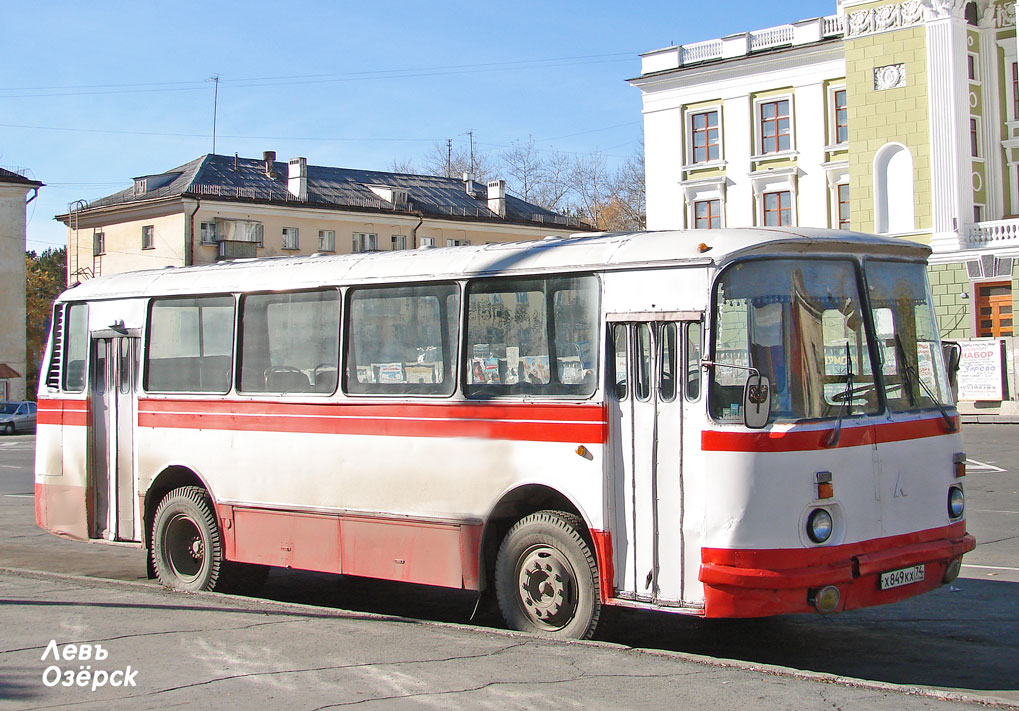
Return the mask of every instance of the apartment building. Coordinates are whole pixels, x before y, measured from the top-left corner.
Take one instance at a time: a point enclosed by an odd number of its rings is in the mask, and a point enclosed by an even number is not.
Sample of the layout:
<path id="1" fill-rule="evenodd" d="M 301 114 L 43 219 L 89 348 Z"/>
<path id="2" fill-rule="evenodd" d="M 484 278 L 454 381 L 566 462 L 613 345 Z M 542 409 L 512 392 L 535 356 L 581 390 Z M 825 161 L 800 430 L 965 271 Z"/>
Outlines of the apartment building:
<path id="1" fill-rule="evenodd" d="M 130 188 L 91 202 L 79 201 L 55 218 L 68 227 L 68 276 L 70 284 L 103 274 L 161 267 L 208 263 L 227 258 L 410 249 L 425 246 L 438 247 L 559 237 L 593 229 L 581 222 L 509 195 L 502 179 L 481 184 L 467 176 L 462 180 L 431 176 L 308 165 L 306 157 L 277 162 L 275 152 L 267 151 L 261 160 L 209 154 L 166 172 L 136 177 Z"/>

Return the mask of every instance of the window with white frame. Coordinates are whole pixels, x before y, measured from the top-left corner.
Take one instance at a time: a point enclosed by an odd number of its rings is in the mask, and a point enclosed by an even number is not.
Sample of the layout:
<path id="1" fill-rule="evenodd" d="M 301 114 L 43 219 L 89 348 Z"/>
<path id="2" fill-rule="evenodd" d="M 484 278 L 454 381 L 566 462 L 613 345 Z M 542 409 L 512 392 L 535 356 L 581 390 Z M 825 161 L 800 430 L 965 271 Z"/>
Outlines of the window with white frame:
<path id="1" fill-rule="evenodd" d="M 435 247 L 435 239 L 436 238 L 432 237 L 423 236 L 418 238 L 420 248 L 421 247 Z"/>
<path id="2" fill-rule="evenodd" d="M 447 238 L 446 243 L 446 247 L 463 246 L 468 246 L 471 244 L 470 240 L 465 239 Z"/>
<path id="3" fill-rule="evenodd" d="M 973 53 L 967 53 L 967 77 L 970 82 L 980 82 L 978 54 Z"/>
<path id="4" fill-rule="evenodd" d="M 282 249 L 287 250 L 299 250 L 299 229 L 295 227 L 284 227 L 282 230 Z"/>
<path id="5" fill-rule="evenodd" d="M 353 233 L 352 250 L 355 253 L 359 253 L 377 251 L 377 233 Z"/>
<path id="6" fill-rule="evenodd" d="M 1011 69 L 1012 102 L 1012 116 L 1013 120 L 1019 120 L 1019 62 L 1011 62 Z"/>
<path id="7" fill-rule="evenodd" d="M 154 249 L 154 225 L 146 225 L 141 227 L 142 231 L 141 248 L 144 250 Z"/>
<path id="8" fill-rule="evenodd" d="M 335 230 L 319 230 L 319 241 L 318 252 L 335 252 Z"/>
<path id="9" fill-rule="evenodd" d="M 975 117 L 971 116 L 969 119 L 969 135 L 970 153 L 971 157 L 977 158 L 981 157 L 980 142 L 980 122 L 979 117 Z"/>
<path id="10" fill-rule="evenodd" d="M 93 232 L 93 256 L 99 256 L 105 254 L 105 233 L 99 230 Z"/>
<path id="11" fill-rule="evenodd" d="M 689 125 L 689 147 L 688 163 L 693 164 L 709 163 L 721 160 L 721 130 L 720 111 L 715 109 L 691 112 L 688 117 Z"/>
<path id="12" fill-rule="evenodd" d="M 755 101 L 758 139 L 757 144 L 759 155 L 767 155 L 783 153 L 793 150 L 793 128 L 792 105 L 791 96 Z"/>
<path id="13" fill-rule="evenodd" d="M 399 250 L 403 250 L 407 248 L 407 239 L 406 235 L 397 234 L 393 234 L 391 237 L 391 249 L 394 251 Z"/>
<path id="14" fill-rule="evenodd" d="M 696 229 L 719 229 L 721 226 L 721 201 L 718 199 L 708 199 L 694 202 L 694 210 L 695 220 L 694 225 Z"/>
<path id="15" fill-rule="evenodd" d="M 200 238 L 201 244 L 207 245 L 216 243 L 216 222 L 200 222 Z"/>

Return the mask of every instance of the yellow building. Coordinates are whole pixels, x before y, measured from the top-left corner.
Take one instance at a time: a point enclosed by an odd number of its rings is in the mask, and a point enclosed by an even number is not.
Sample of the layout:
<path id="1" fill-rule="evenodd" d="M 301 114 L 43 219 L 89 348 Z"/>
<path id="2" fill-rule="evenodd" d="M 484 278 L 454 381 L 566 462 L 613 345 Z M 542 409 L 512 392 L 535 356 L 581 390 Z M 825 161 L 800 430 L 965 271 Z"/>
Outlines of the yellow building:
<path id="1" fill-rule="evenodd" d="M 466 176 L 464 180 L 439 177 L 308 165 L 304 157 L 278 163 L 274 152 L 265 152 L 262 160 L 209 154 L 169 171 L 134 178 L 133 187 L 96 201 L 74 203 L 67 213 L 55 217 L 68 228 L 68 283 L 72 284 L 97 275 L 152 268 L 208 263 L 227 258 L 408 249 L 560 237 L 591 228 L 577 220 L 550 211 L 507 194 L 504 180 L 495 180 L 483 185 Z"/>
<path id="2" fill-rule="evenodd" d="M 943 338 L 993 338 L 1003 342 L 1003 399 L 1015 398 L 1017 357 L 1012 315 L 1019 295 L 1019 199 L 1019 72 L 1014 1 L 988 0 L 837 0 L 833 15 L 643 53 L 641 75 L 629 81 L 642 91 L 647 171 L 648 228 L 796 225 L 850 229 L 916 240 L 932 246 L 930 277 Z"/>

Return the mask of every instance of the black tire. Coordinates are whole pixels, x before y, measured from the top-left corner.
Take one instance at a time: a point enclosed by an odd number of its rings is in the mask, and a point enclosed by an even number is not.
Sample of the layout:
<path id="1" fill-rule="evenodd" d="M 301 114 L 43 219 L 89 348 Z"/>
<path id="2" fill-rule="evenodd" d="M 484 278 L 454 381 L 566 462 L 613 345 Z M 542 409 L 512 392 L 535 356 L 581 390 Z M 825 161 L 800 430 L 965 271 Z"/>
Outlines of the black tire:
<path id="1" fill-rule="evenodd" d="M 4 432 L 8 435 L 14 435 L 16 432 L 16 428 L 14 422 L 9 422 L 5 424 Z"/>
<path id="2" fill-rule="evenodd" d="M 596 561 L 590 547 L 580 532 L 584 528 L 578 516 L 560 511 L 540 511 L 523 518 L 512 527 L 503 540 L 496 559 L 495 585 L 499 606 L 505 621 L 511 629 L 557 638 L 587 639 L 594 635 L 600 616 L 599 575 Z"/>
<path id="3" fill-rule="evenodd" d="M 210 500 L 205 490 L 195 486 L 184 486 L 171 491 L 160 501 L 154 516 L 151 550 L 152 562 L 159 581 L 168 588 L 190 592 L 218 589 L 224 561 L 222 540 Z"/>

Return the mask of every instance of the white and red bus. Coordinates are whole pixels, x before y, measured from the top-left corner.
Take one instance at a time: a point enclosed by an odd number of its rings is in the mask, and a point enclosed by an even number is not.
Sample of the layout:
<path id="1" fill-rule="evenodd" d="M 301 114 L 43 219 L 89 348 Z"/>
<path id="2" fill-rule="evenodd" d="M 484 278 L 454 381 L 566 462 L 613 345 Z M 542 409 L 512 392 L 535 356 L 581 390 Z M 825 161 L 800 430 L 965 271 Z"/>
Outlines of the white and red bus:
<path id="1" fill-rule="evenodd" d="M 367 254 L 243 260 L 113 275 L 86 281 L 58 298 L 40 387 L 35 490 L 38 525 L 63 537 L 146 547 L 154 574 L 168 587 L 184 590 L 232 589 L 281 566 L 495 593 L 509 627 L 552 635 L 585 638 L 593 633 L 605 604 L 717 617 L 749 617 L 813 611 L 833 612 L 903 600 L 952 581 L 975 540 L 965 531 L 963 483 L 965 461 L 956 410 L 924 270 L 929 248 L 908 241 L 810 229 L 751 229 L 584 236 L 563 240 Z"/>

